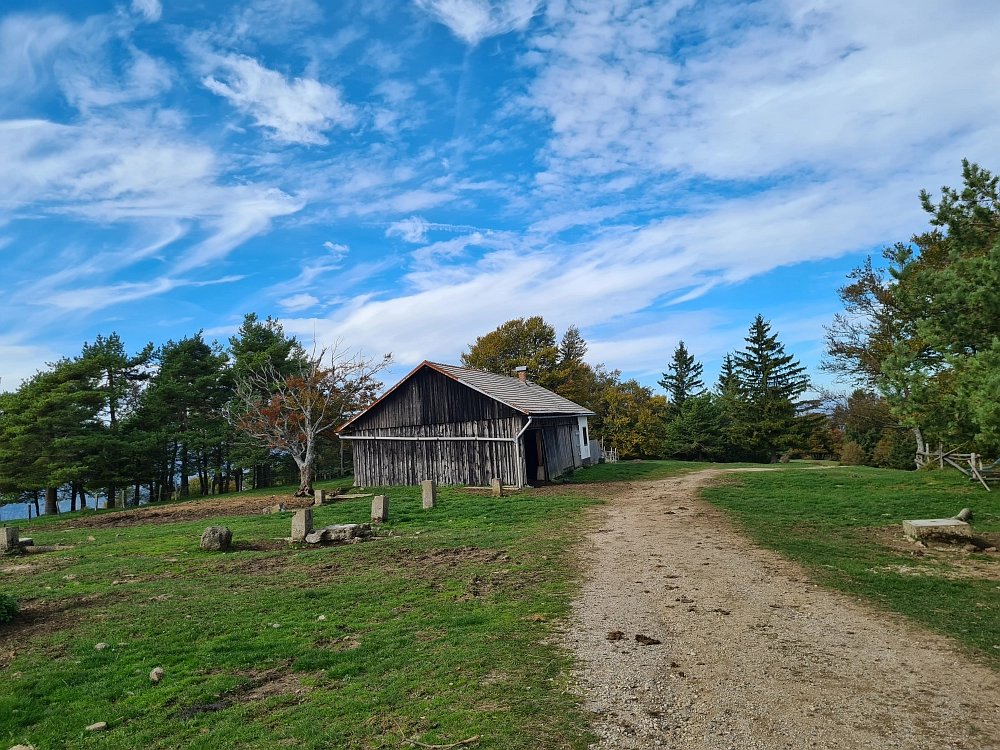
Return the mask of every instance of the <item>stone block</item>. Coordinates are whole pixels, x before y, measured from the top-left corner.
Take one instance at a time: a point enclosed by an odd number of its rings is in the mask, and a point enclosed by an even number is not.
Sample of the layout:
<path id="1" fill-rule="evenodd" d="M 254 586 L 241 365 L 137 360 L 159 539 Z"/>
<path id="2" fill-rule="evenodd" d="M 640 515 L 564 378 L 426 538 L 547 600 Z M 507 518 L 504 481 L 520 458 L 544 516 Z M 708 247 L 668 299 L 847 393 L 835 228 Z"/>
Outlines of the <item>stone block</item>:
<path id="1" fill-rule="evenodd" d="M 491 492 L 492 496 L 498 498 L 502 496 L 502 486 L 500 478 L 493 478 L 491 481 Z"/>
<path id="2" fill-rule="evenodd" d="M 327 491 L 319 489 L 314 491 L 314 506 L 323 506 L 326 500 Z"/>
<path id="3" fill-rule="evenodd" d="M 314 531 L 305 537 L 305 541 L 310 544 L 316 544 L 327 541 L 334 542 L 342 542 L 366 538 L 372 536 L 371 524 L 340 524 L 330 526 Z"/>
<path id="4" fill-rule="evenodd" d="M 436 483 L 432 480 L 425 480 L 421 482 L 423 508 L 426 509 L 434 508 L 436 505 Z"/>
<path id="5" fill-rule="evenodd" d="M 916 540 L 938 536 L 948 536 L 973 537 L 971 526 L 967 523 L 956 519 L 929 519 L 927 520 L 903 520 L 903 527 L 906 537 Z"/>
<path id="6" fill-rule="evenodd" d="M 21 551 L 19 540 L 19 529 L 16 527 L 2 527 L 0 530 L 0 555 L 16 554 Z"/>
<path id="7" fill-rule="evenodd" d="M 232 531 L 226 527 L 216 526 L 209 526 L 203 533 L 200 546 L 203 551 L 226 551 L 231 549 L 232 541 Z"/>
<path id="8" fill-rule="evenodd" d="M 302 542 L 313 530 L 313 512 L 312 508 L 305 508 L 296 511 L 292 519 L 291 530 L 291 538 L 293 542 Z"/>
<path id="9" fill-rule="evenodd" d="M 389 509 L 389 500 L 387 496 L 383 495 L 377 495 L 373 498 L 372 505 L 372 509 L 371 518 L 372 522 L 380 523 L 388 521 Z"/>
<path id="10" fill-rule="evenodd" d="M 277 504 L 269 506 L 262 509 L 262 514 L 275 514 L 285 512 L 286 508 L 284 504 Z"/>

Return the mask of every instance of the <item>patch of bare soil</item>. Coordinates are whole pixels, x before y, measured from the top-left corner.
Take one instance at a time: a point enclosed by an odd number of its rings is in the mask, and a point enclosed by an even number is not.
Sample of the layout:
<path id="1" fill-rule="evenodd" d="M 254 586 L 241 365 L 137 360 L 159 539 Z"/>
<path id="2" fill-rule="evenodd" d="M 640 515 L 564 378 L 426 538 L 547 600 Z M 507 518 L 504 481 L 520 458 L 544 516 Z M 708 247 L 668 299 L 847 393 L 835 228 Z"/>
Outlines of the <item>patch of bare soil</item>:
<path id="1" fill-rule="evenodd" d="M 593 729 L 601 738 L 594 748 L 784 748 L 808 746 L 828 748 L 1000 748 L 1000 679 L 996 673 L 965 658 L 950 640 L 810 582 L 804 569 L 771 551 L 761 549 L 736 532 L 720 512 L 697 498 L 697 487 L 720 476 L 713 469 L 677 478 L 634 485 L 595 510 L 597 523 L 581 551 L 587 577 L 563 639 L 584 665 L 577 675 L 584 706 L 594 713 Z"/>
<path id="2" fill-rule="evenodd" d="M 297 699 L 311 692 L 313 688 L 302 683 L 303 678 L 315 677 L 315 674 L 293 673 L 288 671 L 287 665 L 271 670 L 251 672 L 238 672 L 239 676 L 248 677 L 248 682 L 218 697 L 216 701 L 195 703 L 184 707 L 177 712 L 178 717 L 187 720 L 191 719 L 202 713 L 213 713 L 237 704 L 244 704 L 264 701 L 271 698 L 287 697 L 293 699 Z"/>
<path id="3" fill-rule="evenodd" d="M 20 602 L 20 612 L 12 622 L 0 625 L 0 672 L 6 667 L 4 654 L 11 654 L 6 663 L 13 661 L 13 654 L 16 650 L 32 640 L 35 635 L 43 633 L 49 635 L 64 628 L 74 627 L 78 624 L 81 610 L 94 606 L 102 597 L 101 593 L 50 600 L 29 600 Z"/>
<path id="4" fill-rule="evenodd" d="M 905 575 L 945 578 L 950 580 L 977 579 L 1000 581 L 1000 534 L 996 533 L 977 533 L 974 538 L 950 537 L 929 540 L 924 544 L 916 544 L 905 537 L 900 526 L 869 529 L 869 534 L 877 543 L 898 553 L 911 557 L 913 562 L 892 566 L 894 572 Z"/>
<path id="5" fill-rule="evenodd" d="M 149 505 L 127 510 L 120 510 L 59 522 L 46 526 L 46 530 L 86 528 L 123 528 L 149 524 L 165 524 L 199 520 L 221 516 L 242 516 L 259 515 L 265 507 L 282 504 L 289 510 L 313 506 L 313 498 L 300 498 L 288 495 L 220 495 L 203 497 L 184 502 L 161 505 Z"/>

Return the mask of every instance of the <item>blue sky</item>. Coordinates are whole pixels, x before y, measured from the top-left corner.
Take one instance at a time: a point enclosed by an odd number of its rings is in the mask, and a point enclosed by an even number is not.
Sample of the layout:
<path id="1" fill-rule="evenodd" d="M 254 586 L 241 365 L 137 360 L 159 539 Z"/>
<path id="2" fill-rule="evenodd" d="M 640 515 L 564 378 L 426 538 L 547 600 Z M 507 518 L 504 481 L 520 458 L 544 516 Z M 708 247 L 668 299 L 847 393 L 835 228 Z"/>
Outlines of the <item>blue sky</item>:
<path id="1" fill-rule="evenodd" d="M 576 323 L 590 343 L 591 357 L 654 384 L 677 340 L 684 339 L 713 372 L 722 354 L 738 346 L 753 315 L 763 312 L 802 361 L 815 366 L 822 351 L 822 327 L 838 308 L 835 289 L 864 255 L 924 228 L 917 191 L 957 183 L 962 157 L 1000 168 L 1000 5 L 993 0 L 761 0 L 750 2 L 555 0 L 415 0 L 319 3 L 310 0 L 59 2 L 6 0 L 0 10 L 0 387 L 11 388 L 47 360 L 78 353 L 84 341 L 116 329 L 133 349 L 204 330 L 209 337 L 226 338 L 249 311 L 274 315 L 300 336 L 395 356 L 398 374 L 425 358 L 454 362 L 468 343 L 510 317 L 541 313 L 561 330 Z"/>

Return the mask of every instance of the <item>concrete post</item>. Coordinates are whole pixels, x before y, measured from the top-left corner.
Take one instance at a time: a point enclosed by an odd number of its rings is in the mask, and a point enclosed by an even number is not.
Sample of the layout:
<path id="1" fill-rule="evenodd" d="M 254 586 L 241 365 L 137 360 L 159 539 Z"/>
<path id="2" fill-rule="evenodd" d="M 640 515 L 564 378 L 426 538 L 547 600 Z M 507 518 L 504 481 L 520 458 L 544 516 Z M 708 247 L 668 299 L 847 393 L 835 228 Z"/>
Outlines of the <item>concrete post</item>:
<path id="1" fill-rule="evenodd" d="M 20 552 L 19 535 L 19 529 L 16 527 L 2 527 L 0 530 L 0 556 L 11 554 L 15 554 Z"/>
<path id="2" fill-rule="evenodd" d="M 326 498 L 326 491 L 321 489 L 314 490 L 314 506 L 321 506 L 325 504 Z"/>
<path id="3" fill-rule="evenodd" d="M 313 529 L 313 512 L 312 508 L 305 508 L 296 511 L 293 517 L 291 529 L 291 538 L 293 542 L 302 542 L 308 534 L 312 533 Z"/>
<path id="4" fill-rule="evenodd" d="M 436 483 L 432 480 L 425 480 L 421 482 L 423 507 L 425 509 L 435 508 L 436 504 Z"/>
<path id="5" fill-rule="evenodd" d="M 372 522 L 380 523 L 388 521 L 389 509 L 389 500 L 387 496 L 383 495 L 378 495 L 373 498 L 372 505 L 372 511 L 371 516 Z"/>
<path id="6" fill-rule="evenodd" d="M 502 486 L 500 478 L 493 478 L 491 481 L 491 491 L 492 496 L 498 498 L 502 496 Z"/>

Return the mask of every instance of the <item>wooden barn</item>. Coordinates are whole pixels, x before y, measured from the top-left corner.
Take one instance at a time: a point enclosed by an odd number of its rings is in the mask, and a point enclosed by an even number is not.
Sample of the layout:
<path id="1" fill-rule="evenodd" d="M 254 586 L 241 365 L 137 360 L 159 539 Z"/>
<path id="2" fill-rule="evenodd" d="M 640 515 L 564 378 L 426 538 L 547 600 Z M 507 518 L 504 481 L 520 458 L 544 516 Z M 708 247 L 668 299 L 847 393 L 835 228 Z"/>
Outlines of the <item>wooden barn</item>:
<path id="1" fill-rule="evenodd" d="M 526 379 L 523 371 L 513 378 L 467 368 L 424 361 L 366 410 L 339 429 L 341 438 L 352 441 L 356 486 L 415 485 L 430 478 L 441 484 L 487 486 L 496 477 L 506 486 L 522 486 L 556 478 L 568 471 L 597 461 L 600 454 L 588 433 L 588 418 L 594 413 Z"/>

